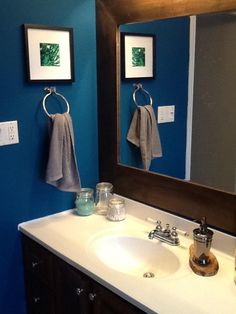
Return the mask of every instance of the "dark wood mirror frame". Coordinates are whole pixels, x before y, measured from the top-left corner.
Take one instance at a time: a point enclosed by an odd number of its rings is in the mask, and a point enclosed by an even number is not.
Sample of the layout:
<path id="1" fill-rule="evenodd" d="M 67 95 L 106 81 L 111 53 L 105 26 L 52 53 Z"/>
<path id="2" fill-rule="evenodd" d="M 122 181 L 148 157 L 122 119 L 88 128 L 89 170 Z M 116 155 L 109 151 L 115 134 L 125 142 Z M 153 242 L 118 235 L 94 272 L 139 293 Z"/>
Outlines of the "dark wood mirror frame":
<path id="1" fill-rule="evenodd" d="M 152 206 L 157 207 L 174 214 L 191 220 L 206 216 L 210 226 L 236 236 L 236 195 L 216 190 L 211 188 L 148 172 L 119 164 L 119 132 L 120 70 L 120 39 L 119 26 L 123 24 L 167 18 L 232 10 L 236 10 L 236 0 L 213 0 L 209 1 L 201 0 L 128 0 L 96 0 L 97 34 L 97 46 L 98 110 L 100 174 L 100 180 L 113 182 L 116 193 Z"/>

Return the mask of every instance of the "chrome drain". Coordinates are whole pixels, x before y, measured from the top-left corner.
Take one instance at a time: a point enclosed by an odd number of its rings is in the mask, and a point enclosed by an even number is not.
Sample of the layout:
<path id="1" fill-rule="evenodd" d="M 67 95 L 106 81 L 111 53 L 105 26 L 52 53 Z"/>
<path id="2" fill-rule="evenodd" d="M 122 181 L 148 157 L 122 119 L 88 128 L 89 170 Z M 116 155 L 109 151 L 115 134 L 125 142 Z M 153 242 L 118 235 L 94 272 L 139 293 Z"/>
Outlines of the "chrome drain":
<path id="1" fill-rule="evenodd" d="M 154 278 L 155 276 L 155 274 L 151 272 L 145 272 L 143 275 L 144 278 Z"/>

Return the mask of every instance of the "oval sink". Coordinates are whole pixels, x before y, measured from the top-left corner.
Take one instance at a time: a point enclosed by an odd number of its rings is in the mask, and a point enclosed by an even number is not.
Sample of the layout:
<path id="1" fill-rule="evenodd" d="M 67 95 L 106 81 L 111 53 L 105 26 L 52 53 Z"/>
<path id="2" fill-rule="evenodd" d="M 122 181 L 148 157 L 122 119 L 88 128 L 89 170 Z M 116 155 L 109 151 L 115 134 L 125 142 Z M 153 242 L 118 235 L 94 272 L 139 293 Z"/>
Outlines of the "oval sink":
<path id="1" fill-rule="evenodd" d="M 177 256 L 168 248 L 159 242 L 153 242 L 152 240 L 144 239 L 127 235 L 114 235 L 112 236 L 106 236 L 98 238 L 92 242 L 90 248 L 92 248 L 96 255 L 103 264 L 117 271 L 136 276 L 145 276 L 146 273 L 148 278 L 150 273 L 159 278 L 168 276 L 176 272 L 180 266 L 180 262 Z"/>

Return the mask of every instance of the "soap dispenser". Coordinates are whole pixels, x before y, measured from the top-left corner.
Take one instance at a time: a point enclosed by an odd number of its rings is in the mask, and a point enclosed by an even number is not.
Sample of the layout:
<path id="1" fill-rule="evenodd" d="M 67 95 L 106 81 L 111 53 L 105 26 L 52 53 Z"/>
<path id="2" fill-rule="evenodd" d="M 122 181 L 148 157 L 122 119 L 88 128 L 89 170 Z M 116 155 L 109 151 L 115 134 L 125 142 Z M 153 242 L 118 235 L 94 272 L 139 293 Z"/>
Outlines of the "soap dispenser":
<path id="1" fill-rule="evenodd" d="M 208 229 L 205 217 L 201 217 L 200 226 L 193 230 L 193 245 L 190 246 L 190 257 L 189 261 L 192 269 L 196 274 L 203 276 L 211 276 L 216 274 L 218 270 L 218 263 L 216 257 L 210 252 L 213 235 L 213 231 Z"/>
<path id="2" fill-rule="evenodd" d="M 206 223 L 206 218 L 202 217 L 200 224 L 200 227 L 193 230 L 193 238 L 194 242 L 193 255 L 193 261 L 199 265 L 205 265 L 209 264 L 209 256 L 212 240 L 213 235 L 213 231 L 209 230 Z"/>

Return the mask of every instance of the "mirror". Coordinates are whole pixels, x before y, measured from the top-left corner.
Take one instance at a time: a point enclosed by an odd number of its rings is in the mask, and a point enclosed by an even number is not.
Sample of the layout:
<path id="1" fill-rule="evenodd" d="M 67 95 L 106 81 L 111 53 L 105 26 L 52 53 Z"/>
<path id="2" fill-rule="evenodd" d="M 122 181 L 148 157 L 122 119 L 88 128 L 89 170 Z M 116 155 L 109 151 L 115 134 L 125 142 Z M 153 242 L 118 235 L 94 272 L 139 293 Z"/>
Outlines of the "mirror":
<path id="1" fill-rule="evenodd" d="M 216 12 L 222 12 L 236 9 L 236 0 L 223 1 L 213 0 L 211 2 L 190 0 L 174 0 L 170 2 L 163 0 L 152 1 L 148 0 L 115 0 L 96 0 L 97 38 L 97 68 L 98 90 L 98 113 L 99 135 L 100 179 L 112 182 L 116 193 L 161 209 L 191 220 L 203 216 L 207 217 L 209 225 L 220 230 L 236 235 L 236 198 L 235 194 L 225 192 L 190 182 L 173 178 L 167 175 L 163 175 L 119 164 L 120 148 L 120 76 L 120 39 L 119 26 L 125 24 L 194 15 Z"/>
<path id="2" fill-rule="evenodd" d="M 119 26 L 121 34 L 154 34 L 156 43 L 155 56 L 155 69 L 156 75 L 151 79 L 146 80 L 139 78 L 128 80 L 121 78 L 120 87 L 120 164 L 144 169 L 141 155 L 142 147 L 138 147 L 128 140 L 127 136 L 134 113 L 140 115 L 132 96 L 139 96 L 139 105 L 149 104 L 150 98 L 142 89 L 135 93 L 137 84 L 142 83 L 143 88 L 149 92 L 153 101 L 154 114 L 158 117 L 158 131 L 161 141 L 162 155 L 153 159 L 148 170 L 154 172 L 220 189 L 227 192 L 236 193 L 236 145 L 232 145 L 236 132 L 236 90 L 233 83 L 236 76 L 236 64 L 234 56 L 236 49 L 235 37 L 236 21 L 236 15 L 232 12 L 186 17 L 182 17 L 123 25 Z M 174 117 L 164 122 L 161 110 L 172 109 L 169 105 L 174 105 Z M 140 131 L 137 124 L 136 132 L 137 140 L 141 138 Z M 144 61 L 139 68 L 145 69 Z M 140 43 L 133 42 L 134 47 Z M 122 60 L 124 53 L 121 49 Z M 138 68 L 134 64 L 134 69 Z"/>

